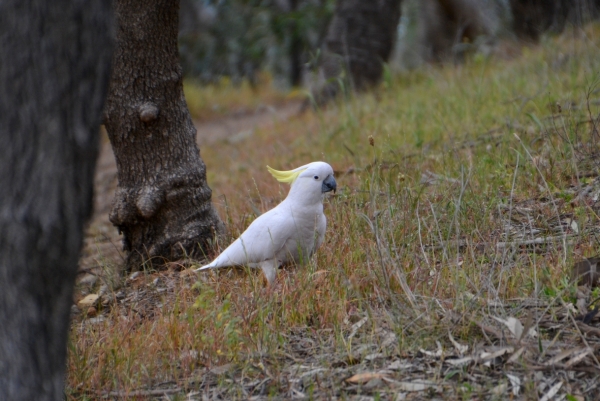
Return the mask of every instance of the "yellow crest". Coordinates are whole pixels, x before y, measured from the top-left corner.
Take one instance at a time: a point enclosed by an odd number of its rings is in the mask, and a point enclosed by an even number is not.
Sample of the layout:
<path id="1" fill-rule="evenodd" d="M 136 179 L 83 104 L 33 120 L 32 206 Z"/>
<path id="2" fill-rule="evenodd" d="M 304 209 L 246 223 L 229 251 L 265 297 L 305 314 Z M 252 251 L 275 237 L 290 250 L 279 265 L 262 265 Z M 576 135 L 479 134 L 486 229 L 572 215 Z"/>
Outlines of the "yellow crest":
<path id="1" fill-rule="evenodd" d="M 279 171 L 274 169 L 269 166 L 267 166 L 268 171 L 280 182 L 288 183 L 291 185 L 297 178 L 306 168 L 304 167 L 298 168 L 294 170 L 286 171 Z"/>

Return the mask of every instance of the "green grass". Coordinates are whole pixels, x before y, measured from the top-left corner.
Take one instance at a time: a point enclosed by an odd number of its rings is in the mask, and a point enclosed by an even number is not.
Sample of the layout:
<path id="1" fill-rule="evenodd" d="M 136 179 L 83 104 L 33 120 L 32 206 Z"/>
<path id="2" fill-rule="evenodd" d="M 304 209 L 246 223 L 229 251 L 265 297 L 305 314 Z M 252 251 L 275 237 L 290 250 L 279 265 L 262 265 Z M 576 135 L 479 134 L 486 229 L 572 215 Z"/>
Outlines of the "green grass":
<path id="1" fill-rule="evenodd" d="M 581 34 L 548 39 L 537 47 L 523 47 L 516 58 L 474 56 L 463 65 L 431 66 L 393 76 L 373 93 L 359 95 L 317 113 L 307 113 L 262 130 L 234 145 L 224 140 L 201 149 L 215 203 L 234 238 L 262 211 L 268 210 L 284 198 L 288 188 L 275 182 L 266 171 L 266 164 L 285 170 L 316 160 L 325 160 L 335 168 L 339 191 L 327 200 L 325 208 L 328 219 L 327 239 L 309 266 L 279 272 L 275 290 L 265 289 L 259 271 L 238 271 L 206 275 L 192 288 L 190 279 L 180 278 L 174 296 L 162 298 L 143 317 L 128 304 L 106 312 L 106 321 L 93 325 L 80 321 L 73 324 L 69 361 L 68 392 L 75 399 L 114 390 L 129 391 L 171 381 L 177 383 L 201 376 L 200 369 L 233 363 L 249 377 L 264 368 L 272 373 L 285 366 L 276 358 L 291 353 L 300 335 L 312 344 L 310 359 L 331 367 L 331 354 L 352 356 L 359 343 L 380 342 L 380 328 L 396 334 L 395 352 L 402 354 L 435 347 L 435 341 L 446 341 L 449 329 L 460 342 L 472 344 L 482 340 L 481 331 L 466 318 L 452 325 L 442 318 L 449 311 L 477 318 L 489 300 L 515 304 L 531 298 L 551 302 L 557 297 L 570 302 L 575 287 L 568 280 L 570 264 L 578 255 L 591 256 L 599 246 L 585 228 L 599 225 L 595 210 L 586 204 L 572 204 L 570 188 L 580 184 L 577 174 L 593 170 L 592 124 L 587 121 L 598 116 L 600 57 L 600 29 L 595 25 Z M 557 235 L 552 222 L 559 216 L 571 215 L 581 230 L 566 247 L 558 241 L 535 252 L 528 248 L 498 248 L 496 243 L 514 240 L 515 234 L 507 224 L 518 219 L 517 206 L 530 208 L 539 236 Z M 369 320 L 354 339 L 348 340 L 352 325 L 366 316 Z M 196 96 L 206 100 L 191 113 L 202 116 L 211 99 L 200 92 Z M 246 397 L 225 379 L 222 385 L 231 387 L 231 398 Z M 282 392 L 275 379 L 266 394 Z M 547 200 L 558 199 L 556 207 Z"/>

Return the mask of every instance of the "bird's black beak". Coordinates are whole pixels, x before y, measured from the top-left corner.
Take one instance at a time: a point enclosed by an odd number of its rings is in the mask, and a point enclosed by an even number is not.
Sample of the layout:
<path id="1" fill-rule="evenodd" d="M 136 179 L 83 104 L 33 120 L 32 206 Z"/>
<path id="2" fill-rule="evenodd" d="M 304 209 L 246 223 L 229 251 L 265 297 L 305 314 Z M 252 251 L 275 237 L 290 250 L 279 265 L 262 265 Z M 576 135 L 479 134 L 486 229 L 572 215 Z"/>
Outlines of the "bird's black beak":
<path id="1" fill-rule="evenodd" d="M 324 193 L 332 191 L 335 193 L 337 188 L 337 184 L 333 176 L 329 175 L 323 180 L 322 187 L 322 193 Z"/>

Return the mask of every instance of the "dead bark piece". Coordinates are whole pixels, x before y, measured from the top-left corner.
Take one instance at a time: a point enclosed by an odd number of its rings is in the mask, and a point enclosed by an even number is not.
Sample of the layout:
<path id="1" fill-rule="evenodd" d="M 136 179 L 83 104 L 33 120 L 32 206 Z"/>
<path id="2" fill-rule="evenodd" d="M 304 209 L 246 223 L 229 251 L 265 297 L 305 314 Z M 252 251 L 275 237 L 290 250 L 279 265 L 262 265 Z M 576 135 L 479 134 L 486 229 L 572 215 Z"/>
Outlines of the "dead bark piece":
<path id="1" fill-rule="evenodd" d="M 596 256 L 597 257 L 587 258 L 581 261 L 576 262 L 573 267 L 571 273 L 571 279 L 576 282 L 580 285 L 584 285 L 592 287 L 598 286 L 600 283 L 600 272 L 598 268 L 598 264 L 600 261 L 600 257 Z"/>
<path id="2" fill-rule="evenodd" d="M 600 329 L 595 327 L 590 326 L 582 322 L 577 322 L 577 325 L 579 329 L 583 332 L 587 334 L 593 335 L 597 337 L 600 337 Z"/>
<path id="3" fill-rule="evenodd" d="M 123 245 L 128 254 L 126 262 L 128 270 L 137 270 L 142 263 L 149 261 L 154 265 L 161 266 L 166 261 L 204 253 L 213 236 L 224 229 L 211 203 L 211 191 L 207 184 L 205 167 L 196 144 L 196 133 L 183 96 L 181 68 L 179 64 L 177 45 L 178 21 L 178 1 L 156 0 L 142 3 L 134 0 L 120 0 L 116 2 L 117 28 L 117 46 L 113 60 L 113 71 L 105 109 L 106 119 L 105 124 L 115 155 L 118 171 L 118 186 L 109 219 L 123 233 Z"/>

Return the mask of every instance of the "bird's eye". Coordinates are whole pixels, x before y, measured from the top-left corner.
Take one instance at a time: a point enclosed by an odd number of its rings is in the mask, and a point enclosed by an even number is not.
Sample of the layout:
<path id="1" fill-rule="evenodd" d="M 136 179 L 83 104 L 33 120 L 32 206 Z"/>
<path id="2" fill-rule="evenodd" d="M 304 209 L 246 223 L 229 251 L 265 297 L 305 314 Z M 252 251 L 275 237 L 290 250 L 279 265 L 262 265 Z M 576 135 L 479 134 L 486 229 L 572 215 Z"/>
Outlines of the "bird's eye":
<path id="1" fill-rule="evenodd" d="M 314 178 L 316 180 L 320 179 L 319 178 L 319 176 L 315 175 Z"/>

